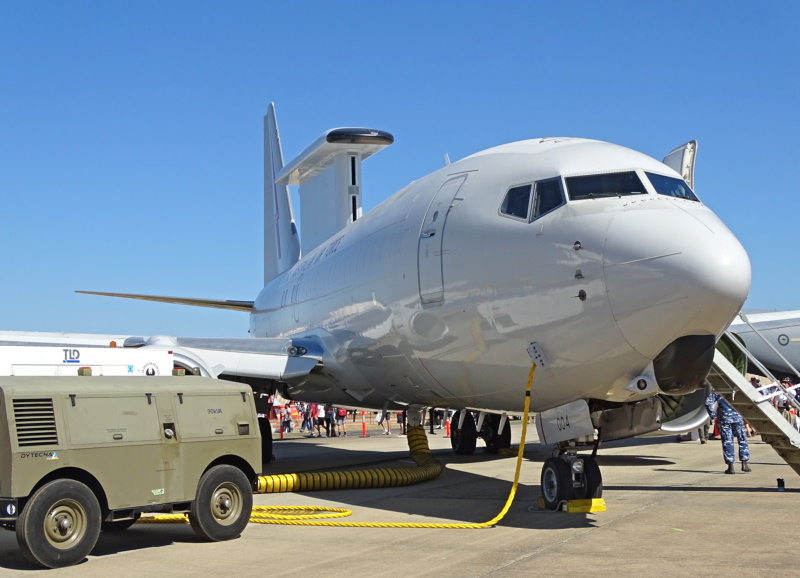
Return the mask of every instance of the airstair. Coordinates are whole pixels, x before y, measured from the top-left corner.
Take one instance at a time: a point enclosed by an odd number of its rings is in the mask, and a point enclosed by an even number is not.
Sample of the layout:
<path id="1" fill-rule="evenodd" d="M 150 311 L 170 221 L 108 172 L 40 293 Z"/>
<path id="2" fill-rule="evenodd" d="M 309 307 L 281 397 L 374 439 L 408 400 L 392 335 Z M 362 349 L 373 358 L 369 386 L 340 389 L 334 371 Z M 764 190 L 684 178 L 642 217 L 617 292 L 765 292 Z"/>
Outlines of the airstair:
<path id="1" fill-rule="evenodd" d="M 773 406 L 772 399 L 784 392 L 796 413 L 800 417 L 800 404 L 795 397 L 795 390 L 798 386 L 786 388 L 759 362 L 742 346 L 737 338 L 729 333 L 726 333 L 730 340 L 748 359 L 750 363 L 758 368 L 762 374 L 772 380 L 777 390 L 767 393 L 753 386 L 718 349 L 715 353 L 714 362 L 708 379 L 714 390 L 722 395 L 751 426 L 761 435 L 763 440 L 774 448 L 778 455 L 783 459 L 800 475 L 800 433 L 792 423 L 778 410 Z"/>

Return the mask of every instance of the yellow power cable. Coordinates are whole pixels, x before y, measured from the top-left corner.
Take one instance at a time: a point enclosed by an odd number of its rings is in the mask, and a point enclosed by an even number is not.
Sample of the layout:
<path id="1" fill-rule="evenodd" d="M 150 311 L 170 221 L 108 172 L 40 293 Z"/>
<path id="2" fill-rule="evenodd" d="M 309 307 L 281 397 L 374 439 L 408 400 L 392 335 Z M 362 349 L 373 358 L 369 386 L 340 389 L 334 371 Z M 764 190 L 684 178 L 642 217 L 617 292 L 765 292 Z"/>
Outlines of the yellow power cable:
<path id="1" fill-rule="evenodd" d="M 523 424 L 513 483 L 508 497 L 504 506 L 496 516 L 487 522 L 479 523 L 370 523 L 348 522 L 331 522 L 288 519 L 251 519 L 251 522 L 265 524 L 303 525 L 312 526 L 341 527 L 396 528 L 426 528 L 449 529 L 481 529 L 493 526 L 505 516 L 513 502 L 518 484 L 524 450 L 530 404 L 530 395 L 536 364 L 531 366 L 527 381 L 524 406 Z M 409 428 L 409 444 L 411 451 L 412 459 L 424 459 L 425 454 L 430 462 L 438 464 L 431 456 L 423 426 Z M 261 478 L 259 478 L 259 487 L 261 487 Z M 420 447 L 424 444 L 424 448 Z"/>
<path id="2" fill-rule="evenodd" d="M 259 476 L 257 484 L 257 493 L 297 492 L 332 489 L 354 489 L 411 485 L 437 477 L 443 469 L 440 463 L 432 457 L 423 426 L 409 427 L 407 431 L 410 456 L 417 466 L 412 468 L 385 468 L 336 472 L 324 472 Z M 255 506 L 250 523 L 339 527 L 402 528 L 471 529 L 481 529 L 493 526 L 505 516 L 514 500 L 519 479 L 527 430 L 531 388 L 536 366 L 535 362 L 530 369 L 526 387 L 521 437 L 517 455 L 516 468 L 511 490 L 502 510 L 491 520 L 481 523 L 446 524 L 432 523 L 372 523 L 316 521 L 312 518 L 347 517 L 353 512 L 345 509 L 315 506 Z M 159 515 L 139 519 L 138 523 L 171 523 L 188 521 L 185 515 Z M 310 514 L 276 513 L 282 511 L 326 511 L 334 514 Z"/>

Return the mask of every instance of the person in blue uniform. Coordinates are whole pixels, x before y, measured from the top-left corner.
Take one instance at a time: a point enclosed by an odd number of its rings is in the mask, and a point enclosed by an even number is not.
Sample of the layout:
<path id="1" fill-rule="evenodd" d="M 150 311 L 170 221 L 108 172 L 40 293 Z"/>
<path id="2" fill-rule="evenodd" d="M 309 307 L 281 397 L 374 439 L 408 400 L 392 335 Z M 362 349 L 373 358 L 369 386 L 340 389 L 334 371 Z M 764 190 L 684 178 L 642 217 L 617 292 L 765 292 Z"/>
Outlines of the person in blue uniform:
<path id="1" fill-rule="evenodd" d="M 734 474 L 734 436 L 738 439 L 739 449 L 739 458 L 742 464 L 742 472 L 751 472 L 748 462 L 750 457 L 746 431 L 743 419 L 727 401 L 719 393 L 713 392 L 705 400 L 704 405 L 712 421 L 718 418 L 718 426 L 722 443 L 724 460 L 728 467 L 725 474 Z"/>

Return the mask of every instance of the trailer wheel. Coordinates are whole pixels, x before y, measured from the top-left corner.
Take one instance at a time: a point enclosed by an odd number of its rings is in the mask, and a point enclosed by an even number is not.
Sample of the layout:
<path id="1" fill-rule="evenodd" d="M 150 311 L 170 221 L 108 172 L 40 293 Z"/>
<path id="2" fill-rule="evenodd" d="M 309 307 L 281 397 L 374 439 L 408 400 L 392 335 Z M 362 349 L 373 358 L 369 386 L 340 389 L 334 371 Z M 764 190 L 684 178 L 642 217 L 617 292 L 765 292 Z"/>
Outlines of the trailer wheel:
<path id="1" fill-rule="evenodd" d="M 196 497 L 192 503 L 189 515 L 190 524 L 195 533 L 202 538 L 212 541 L 223 541 L 238 537 L 249 522 L 253 501 L 253 494 L 248 480 L 244 473 L 236 467 L 228 465 L 219 465 L 213 467 L 204 473 L 199 482 Z"/>
<path id="2" fill-rule="evenodd" d="M 50 482 L 38 489 L 27 502 L 16 523 L 17 540 L 24 557 L 31 563 L 49 568 L 57 568 L 72 565 L 84 559 L 95 546 L 100 532 L 101 514 L 100 506 L 93 492 L 85 485 L 74 480 L 63 479 Z"/>

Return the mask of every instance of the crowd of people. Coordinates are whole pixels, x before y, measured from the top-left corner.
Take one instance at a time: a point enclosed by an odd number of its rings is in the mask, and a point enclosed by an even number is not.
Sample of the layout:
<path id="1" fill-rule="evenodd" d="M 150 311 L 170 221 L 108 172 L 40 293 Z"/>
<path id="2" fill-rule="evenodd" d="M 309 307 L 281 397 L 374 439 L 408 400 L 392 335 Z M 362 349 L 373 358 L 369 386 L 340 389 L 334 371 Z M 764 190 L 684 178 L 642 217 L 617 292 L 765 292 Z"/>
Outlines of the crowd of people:
<path id="1" fill-rule="evenodd" d="M 800 404 L 800 387 L 795 387 L 790 378 L 786 377 L 781 380 L 781 387 L 774 383 L 762 386 L 758 378 L 752 376 L 751 383 L 760 392 L 762 396 L 769 396 L 772 404 L 794 428 L 800 431 L 800 421 L 796 407 L 789 398 L 794 398 L 795 403 Z"/>
<path id="2" fill-rule="evenodd" d="M 330 404 L 315 404 L 300 402 L 292 402 L 292 404 L 287 404 L 275 410 L 275 417 L 279 420 L 283 432 L 292 433 L 295 429 L 295 414 L 300 424 L 299 433 L 307 433 L 309 437 L 332 437 L 347 436 L 346 419 L 348 415 L 355 413 L 344 408 L 337 408 Z"/>
<path id="3" fill-rule="evenodd" d="M 278 422 L 284 433 L 293 433 L 299 422 L 299 433 L 306 433 L 308 437 L 334 437 L 347 436 L 347 418 L 351 417 L 353 423 L 356 419 L 357 411 L 335 406 L 328 404 L 316 404 L 300 402 L 292 402 L 282 406 L 275 406 L 273 410 L 275 418 Z M 381 426 L 383 435 L 392 436 L 392 421 L 396 423 L 397 437 L 407 438 L 406 425 L 407 411 L 380 411 L 369 413 L 375 422 Z M 446 417 L 444 410 L 431 409 L 428 418 L 429 433 L 435 435 L 434 429 L 443 429 Z"/>

